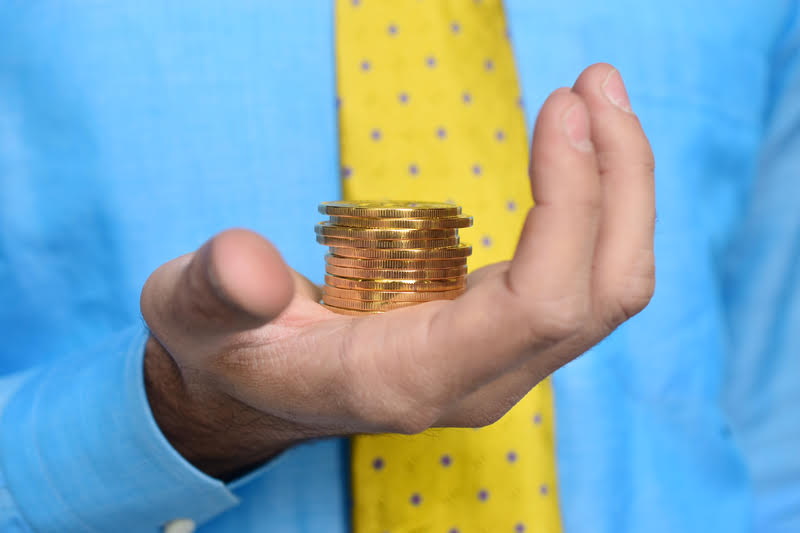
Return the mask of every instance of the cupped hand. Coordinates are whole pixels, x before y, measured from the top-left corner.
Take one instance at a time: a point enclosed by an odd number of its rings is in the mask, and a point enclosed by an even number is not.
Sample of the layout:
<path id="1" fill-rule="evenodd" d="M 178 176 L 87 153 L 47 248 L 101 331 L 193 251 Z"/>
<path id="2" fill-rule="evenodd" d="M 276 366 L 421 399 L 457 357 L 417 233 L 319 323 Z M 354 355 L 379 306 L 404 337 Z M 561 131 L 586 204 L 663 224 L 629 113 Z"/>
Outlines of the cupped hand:
<path id="1" fill-rule="evenodd" d="M 654 163 L 650 146 L 630 106 L 619 74 L 610 65 L 600 64 L 585 69 L 573 87 L 556 90 L 546 101 L 537 119 L 531 151 L 530 181 L 536 204 L 529 212 L 513 260 L 478 270 L 470 276 L 467 292 L 455 300 L 430 302 L 381 314 L 354 317 L 334 314 L 319 305 L 320 289 L 289 269 L 273 246 L 260 235 L 241 229 L 220 233 L 195 252 L 172 261 L 155 270 L 142 291 L 141 311 L 151 331 L 145 362 L 148 395 L 157 423 L 176 449 L 205 472 L 227 478 L 303 440 L 328 436 L 378 432 L 416 433 L 434 426 L 480 427 L 498 419 L 543 378 L 586 351 L 646 305 L 654 291 Z"/>

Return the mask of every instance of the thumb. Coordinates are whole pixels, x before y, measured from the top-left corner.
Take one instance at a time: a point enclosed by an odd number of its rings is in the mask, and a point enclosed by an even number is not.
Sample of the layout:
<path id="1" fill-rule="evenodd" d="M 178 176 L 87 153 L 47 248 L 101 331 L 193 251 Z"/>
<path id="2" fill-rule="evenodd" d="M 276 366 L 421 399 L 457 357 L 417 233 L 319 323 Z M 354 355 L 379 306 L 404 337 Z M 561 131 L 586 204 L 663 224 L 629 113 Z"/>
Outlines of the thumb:
<path id="1" fill-rule="evenodd" d="M 294 282 L 290 270 L 272 244 L 256 233 L 242 229 L 231 229 L 217 235 L 208 241 L 196 252 L 179 257 L 159 267 L 146 282 L 141 295 L 141 312 L 152 333 L 167 347 L 184 344 L 201 337 L 204 341 L 261 326 L 278 316 L 291 300 L 294 292 Z"/>

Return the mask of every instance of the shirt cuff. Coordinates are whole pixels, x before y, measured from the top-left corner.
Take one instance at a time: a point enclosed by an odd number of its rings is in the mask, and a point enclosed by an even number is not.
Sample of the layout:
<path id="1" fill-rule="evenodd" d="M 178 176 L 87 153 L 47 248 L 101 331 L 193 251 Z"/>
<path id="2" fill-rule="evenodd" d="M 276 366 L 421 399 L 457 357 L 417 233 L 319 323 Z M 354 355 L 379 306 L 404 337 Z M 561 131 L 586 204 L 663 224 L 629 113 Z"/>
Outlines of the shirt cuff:
<path id="1" fill-rule="evenodd" d="M 5 473 L 9 491 L 33 530 L 67 532 L 112 531 L 152 531 L 173 519 L 186 518 L 201 524 L 240 502 L 224 483 L 206 475 L 187 462 L 165 439 L 153 418 L 145 392 L 143 374 L 143 353 L 148 334 L 144 325 L 121 332 L 102 347 L 77 357 L 64 357 L 29 379 L 9 401 L 0 420 L 0 465 Z M 247 478 L 263 471 L 264 466 Z"/>

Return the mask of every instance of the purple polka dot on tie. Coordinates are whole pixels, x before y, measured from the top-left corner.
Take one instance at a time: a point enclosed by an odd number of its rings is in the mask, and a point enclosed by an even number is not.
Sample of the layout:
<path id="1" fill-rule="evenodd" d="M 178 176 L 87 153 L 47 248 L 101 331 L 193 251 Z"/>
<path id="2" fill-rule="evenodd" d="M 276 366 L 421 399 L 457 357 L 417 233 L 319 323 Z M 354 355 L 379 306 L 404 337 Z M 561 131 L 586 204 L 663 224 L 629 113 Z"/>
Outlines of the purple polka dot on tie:
<path id="1" fill-rule="evenodd" d="M 376 141 L 379 141 L 381 138 L 381 131 L 378 129 L 373 129 L 371 132 L 371 138 Z"/>
<path id="2" fill-rule="evenodd" d="M 519 522 L 515 525 L 514 529 L 514 533 L 524 533 L 526 528 L 524 523 L 520 522 Z"/>
<path id="3" fill-rule="evenodd" d="M 495 133 L 495 138 L 499 141 L 504 141 L 506 137 L 504 130 L 500 129 L 498 129 Z"/>
<path id="4" fill-rule="evenodd" d="M 398 96 L 399 101 L 404 104 L 408 102 L 409 98 L 409 97 L 408 93 L 404 92 L 400 92 Z"/>
<path id="5" fill-rule="evenodd" d="M 339 109 L 341 106 L 342 101 L 340 97 L 337 97 L 335 101 L 336 109 Z"/>
<path id="6" fill-rule="evenodd" d="M 361 70 L 367 72 L 365 71 L 369 71 L 371 67 L 371 63 L 367 60 L 362 60 L 361 65 Z"/>
<path id="7" fill-rule="evenodd" d="M 509 200 L 506 205 L 507 210 L 510 211 L 514 211 L 517 209 L 517 205 L 515 201 L 511 200 Z"/>
<path id="8" fill-rule="evenodd" d="M 548 484 L 541 484 L 539 488 L 539 490 L 540 494 L 545 495 L 546 495 L 549 493 L 549 489 L 547 485 Z"/>
<path id="9" fill-rule="evenodd" d="M 533 423 L 536 425 L 540 425 L 542 421 L 542 417 L 540 413 L 535 413 L 533 417 Z"/>
<path id="10" fill-rule="evenodd" d="M 460 533 L 460 530 L 458 528 L 454 527 L 450 529 L 449 528 L 448 533 Z"/>
<path id="11" fill-rule="evenodd" d="M 524 107 L 524 101 L 522 97 L 518 97 L 516 102 L 517 106 L 521 108 Z"/>
<path id="12" fill-rule="evenodd" d="M 436 58 L 433 56 L 428 56 L 426 59 L 426 65 L 431 68 L 435 67 L 436 65 Z"/>
<path id="13" fill-rule="evenodd" d="M 471 93 L 467 92 L 464 92 L 462 95 L 462 99 L 464 103 L 468 104 L 472 102 L 472 97 Z"/>
<path id="14" fill-rule="evenodd" d="M 458 22 L 454 21 L 453 21 L 450 26 L 452 32 L 455 33 L 459 33 L 461 28 L 460 24 Z"/>
<path id="15" fill-rule="evenodd" d="M 504 31 L 504 35 L 506 39 L 510 39 L 511 35 L 510 31 L 508 27 L 506 27 Z"/>
<path id="16" fill-rule="evenodd" d="M 388 33 L 393 36 L 394 35 L 396 35 L 398 30 L 397 26 L 394 24 L 390 24 L 387 29 Z"/>
<path id="17" fill-rule="evenodd" d="M 417 165 L 413 163 L 409 165 L 408 170 L 410 175 L 414 176 L 418 175 L 419 171 L 419 169 Z"/>
<path id="18" fill-rule="evenodd" d="M 508 462 L 511 463 L 517 462 L 516 461 L 518 457 L 516 452 L 512 450 L 508 452 L 506 457 Z"/>
<path id="19" fill-rule="evenodd" d="M 416 506 L 420 505 L 422 501 L 422 496 L 418 493 L 413 493 L 410 498 L 410 500 L 409 500 L 412 505 Z"/>
<path id="20" fill-rule="evenodd" d="M 445 454 L 441 456 L 440 461 L 441 465 L 445 467 L 449 467 L 452 463 L 452 459 L 450 455 L 449 454 Z"/>
<path id="21" fill-rule="evenodd" d="M 360 0 L 351 0 L 352 5 L 355 6 L 359 6 L 360 4 Z"/>
<path id="22" fill-rule="evenodd" d="M 490 247 L 492 243 L 492 241 L 490 237 L 488 236 L 484 236 L 483 238 L 482 236 L 481 242 L 482 246 L 486 247 Z"/>
<path id="23" fill-rule="evenodd" d="M 446 129 L 443 127 L 439 127 L 436 131 L 436 135 L 439 139 L 443 139 L 446 138 L 447 134 Z"/>
<path id="24" fill-rule="evenodd" d="M 488 501 L 489 497 L 489 492 L 485 489 L 480 489 L 477 494 L 477 498 L 482 502 Z"/>
<path id="25" fill-rule="evenodd" d="M 349 178 L 352 174 L 352 168 L 348 166 L 343 166 L 341 170 L 342 179 L 343 178 Z"/>
<path id="26" fill-rule="evenodd" d="M 373 458 L 372 465 L 375 470 L 381 470 L 384 466 L 384 462 L 383 458 L 379 457 Z"/>
<path id="27" fill-rule="evenodd" d="M 472 171 L 474 175 L 478 176 L 482 174 L 482 167 L 478 164 L 474 164 L 472 168 Z"/>
<path id="28" fill-rule="evenodd" d="M 494 69 L 494 63 L 492 59 L 486 59 L 484 63 L 484 66 L 487 71 L 490 71 Z"/>

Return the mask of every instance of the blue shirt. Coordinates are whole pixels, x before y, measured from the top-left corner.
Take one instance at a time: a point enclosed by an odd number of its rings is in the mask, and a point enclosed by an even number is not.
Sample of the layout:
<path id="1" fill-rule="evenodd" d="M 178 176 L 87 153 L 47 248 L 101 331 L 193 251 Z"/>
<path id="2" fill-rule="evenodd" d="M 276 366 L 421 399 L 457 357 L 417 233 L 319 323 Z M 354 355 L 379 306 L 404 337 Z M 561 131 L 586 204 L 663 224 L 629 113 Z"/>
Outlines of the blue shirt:
<path id="1" fill-rule="evenodd" d="M 174 518 L 193 518 L 204 532 L 343 533 L 348 524 L 346 441 L 332 439 L 298 447 L 230 486 L 198 472 L 172 449 L 152 419 L 142 384 L 142 355 L 146 332 L 138 312 L 139 291 L 150 271 L 228 226 L 249 226 L 273 240 L 293 268 L 319 282 L 322 251 L 313 241 L 316 203 L 339 196 L 332 7 L 328 1 L 162 3 L 153 0 L 49 3 L 9 0 L 0 5 L 0 318 L 0 531 L 155 531 Z M 567 532 L 795 532 L 800 530 L 800 134 L 800 25 L 795 1 L 638 2 L 631 0 L 541 2 L 505 1 L 529 122 L 550 90 L 571 83 L 583 67 L 601 59 L 619 67 L 655 152 L 657 164 L 657 291 L 650 306 L 602 344 L 555 374 L 560 497 Z"/>

